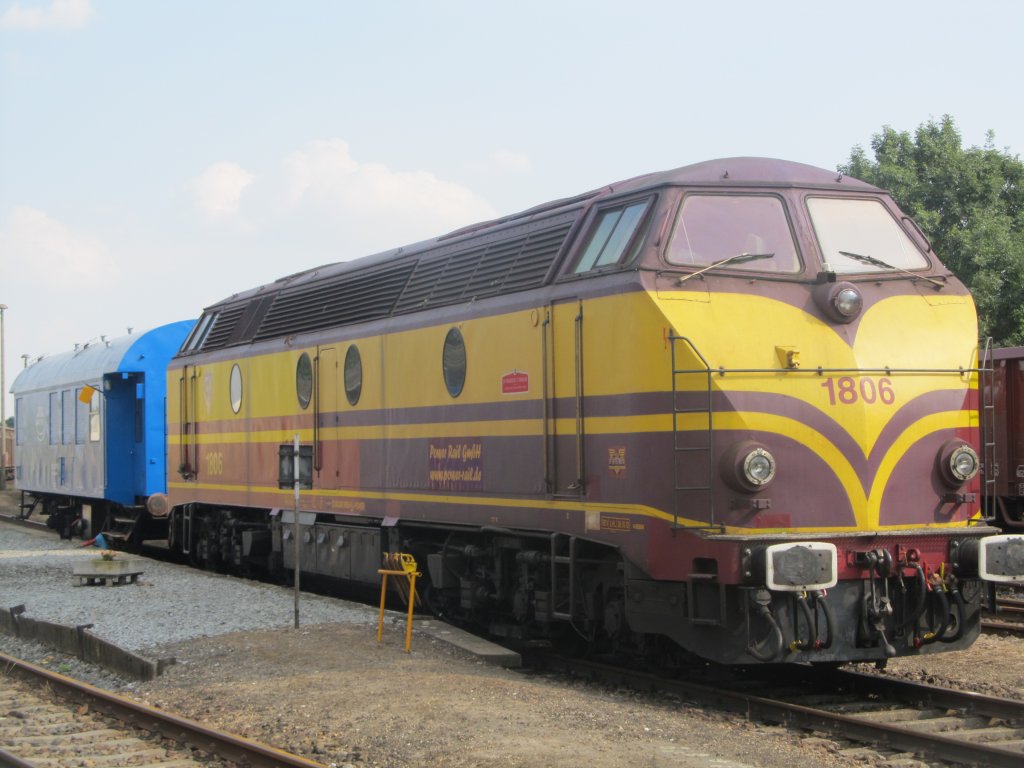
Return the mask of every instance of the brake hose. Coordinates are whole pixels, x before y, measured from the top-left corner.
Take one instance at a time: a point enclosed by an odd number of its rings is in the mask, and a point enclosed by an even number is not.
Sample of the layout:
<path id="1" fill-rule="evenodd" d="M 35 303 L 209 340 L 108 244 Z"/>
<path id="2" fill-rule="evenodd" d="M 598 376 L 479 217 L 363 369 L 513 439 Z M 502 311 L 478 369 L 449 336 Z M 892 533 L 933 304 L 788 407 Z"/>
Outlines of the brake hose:
<path id="1" fill-rule="evenodd" d="M 932 643 L 941 638 L 949 624 L 950 613 L 949 612 L 949 602 L 944 590 L 941 586 L 932 590 L 932 596 L 933 602 L 937 601 L 939 605 L 938 610 L 941 617 L 938 628 L 935 631 L 927 633 L 921 637 L 921 644 L 923 645 Z"/>
<path id="2" fill-rule="evenodd" d="M 960 640 L 964 631 L 965 618 L 967 614 L 967 606 L 964 598 L 960 591 L 959 586 L 955 578 L 951 576 L 951 584 L 949 591 L 956 605 L 957 611 L 957 617 L 956 628 L 952 635 L 948 636 L 943 636 L 938 639 L 942 642 L 951 643 Z"/>
<path id="3" fill-rule="evenodd" d="M 826 631 L 827 632 L 825 640 L 817 642 L 816 649 L 823 650 L 830 648 L 833 642 L 835 621 L 832 610 L 826 599 L 826 593 L 822 591 L 817 591 L 812 593 L 815 603 L 815 617 L 817 614 L 817 605 L 821 605 L 825 617 Z"/>
<path id="4" fill-rule="evenodd" d="M 927 593 L 927 583 L 923 567 L 918 563 L 909 563 L 908 566 L 914 568 L 917 574 L 917 581 L 919 588 L 917 595 L 917 599 L 913 609 L 908 610 L 906 618 L 902 626 L 905 628 L 915 625 L 925 609 Z"/>
<path id="5" fill-rule="evenodd" d="M 794 651 L 798 650 L 805 651 L 815 647 L 816 635 L 816 623 L 807 602 L 806 593 L 802 593 L 794 597 L 807 626 L 809 637 L 808 641 L 803 641 L 798 638 L 793 640 L 789 645 L 789 650 Z M 799 630 L 799 623 L 797 623 L 797 630 Z"/>
<path id="6" fill-rule="evenodd" d="M 780 626 L 767 605 L 757 604 L 757 613 L 770 624 L 771 630 L 769 637 L 757 644 L 749 644 L 747 650 L 757 660 L 763 662 L 771 662 L 779 656 L 784 645 L 784 638 Z M 770 640 L 774 649 L 763 652 L 758 649 L 769 642 Z"/>

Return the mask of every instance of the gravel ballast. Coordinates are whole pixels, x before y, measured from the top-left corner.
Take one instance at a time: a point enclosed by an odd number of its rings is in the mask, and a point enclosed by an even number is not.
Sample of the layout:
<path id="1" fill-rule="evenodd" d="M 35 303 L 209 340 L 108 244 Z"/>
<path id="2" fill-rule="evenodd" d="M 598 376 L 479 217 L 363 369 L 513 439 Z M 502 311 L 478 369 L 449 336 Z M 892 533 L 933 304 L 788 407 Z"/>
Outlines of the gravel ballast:
<path id="1" fill-rule="evenodd" d="M 294 626 L 294 597 L 291 589 L 197 570 L 142 557 L 142 574 L 136 584 L 81 586 L 73 573 L 74 564 L 100 556 L 99 550 L 45 534 L 4 525 L 0 555 L 0 595 L 6 596 L 0 610 L 24 603 L 29 617 L 75 626 L 92 623 L 91 632 L 126 649 L 138 652 L 151 646 L 238 631 Z M 300 601 L 300 624 L 341 623 L 365 624 L 376 622 L 377 616 L 373 608 L 303 592 Z M 136 557 L 118 552 L 117 558 Z"/>

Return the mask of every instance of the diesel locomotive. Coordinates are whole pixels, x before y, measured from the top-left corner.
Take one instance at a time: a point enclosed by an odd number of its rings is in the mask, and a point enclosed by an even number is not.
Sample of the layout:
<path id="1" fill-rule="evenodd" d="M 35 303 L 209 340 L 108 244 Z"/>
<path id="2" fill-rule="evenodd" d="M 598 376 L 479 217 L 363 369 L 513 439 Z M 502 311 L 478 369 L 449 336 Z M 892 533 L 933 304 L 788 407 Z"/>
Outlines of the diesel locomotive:
<path id="1" fill-rule="evenodd" d="M 883 190 L 830 171 L 778 160 L 733 157 L 642 176 L 382 254 L 303 271 L 207 307 L 167 368 L 167 492 L 150 498 L 147 526 L 197 565 L 286 573 L 294 569 L 332 579 L 378 584 L 382 552 L 410 552 L 422 567 L 425 604 L 443 616 L 526 642 L 576 638 L 593 648 L 672 660 L 695 656 L 723 663 L 883 661 L 889 657 L 967 647 L 978 634 L 985 583 L 1024 581 L 1024 536 L 999 533 L 981 507 L 981 467 L 992 462 L 992 440 L 980 440 L 978 325 L 971 295 L 935 256 L 926 237 Z"/>

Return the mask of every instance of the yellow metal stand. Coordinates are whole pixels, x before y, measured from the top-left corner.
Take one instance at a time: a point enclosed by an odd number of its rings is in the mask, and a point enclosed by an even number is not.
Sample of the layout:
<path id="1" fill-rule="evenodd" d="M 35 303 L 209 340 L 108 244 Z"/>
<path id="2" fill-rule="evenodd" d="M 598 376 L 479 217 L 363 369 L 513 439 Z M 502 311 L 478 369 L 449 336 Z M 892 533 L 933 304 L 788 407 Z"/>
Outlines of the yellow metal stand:
<path id="1" fill-rule="evenodd" d="M 382 576 L 381 596 L 377 636 L 378 642 L 382 642 L 384 616 L 388 576 L 405 576 L 407 581 L 398 581 L 399 592 L 407 598 L 408 608 L 405 650 L 408 654 L 411 649 L 411 640 L 414 608 L 416 601 L 416 579 L 423 574 L 417 572 L 417 563 L 411 555 L 403 553 L 385 553 L 384 558 L 385 568 L 377 570 Z"/>

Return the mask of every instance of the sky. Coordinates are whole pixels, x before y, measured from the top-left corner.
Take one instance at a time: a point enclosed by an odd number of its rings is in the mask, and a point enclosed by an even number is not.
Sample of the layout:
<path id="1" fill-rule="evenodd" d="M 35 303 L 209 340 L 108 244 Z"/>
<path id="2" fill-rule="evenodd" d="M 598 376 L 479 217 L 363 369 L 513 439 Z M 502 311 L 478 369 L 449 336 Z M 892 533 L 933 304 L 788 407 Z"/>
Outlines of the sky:
<path id="1" fill-rule="evenodd" d="M 886 126 L 911 132 L 929 120 L 952 115 L 967 146 L 983 145 L 991 129 L 998 149 L 1024 153 L 1024 100 L 1020 96 L 1020 37 L 1024 29 L 1024 4 L 1015 0 L 807 2 L 643 0 L 443 0 L 332 0 L 0 0 L 0 279 L 7 389 L 27 358 L 59 353 L 83 343 L 200 315 L 203 308 L 233 294 L 321 264 L 357 258 L 640 174 L 727 156 L 771 156 L 833 169 Z"/>

